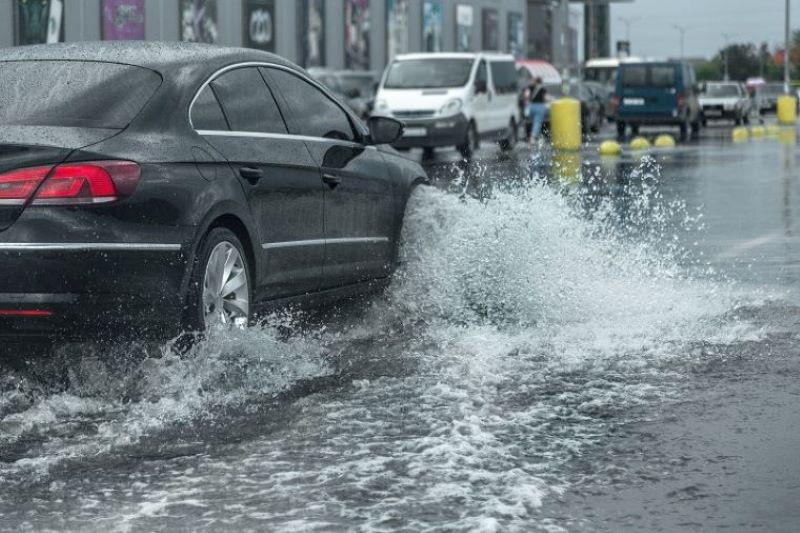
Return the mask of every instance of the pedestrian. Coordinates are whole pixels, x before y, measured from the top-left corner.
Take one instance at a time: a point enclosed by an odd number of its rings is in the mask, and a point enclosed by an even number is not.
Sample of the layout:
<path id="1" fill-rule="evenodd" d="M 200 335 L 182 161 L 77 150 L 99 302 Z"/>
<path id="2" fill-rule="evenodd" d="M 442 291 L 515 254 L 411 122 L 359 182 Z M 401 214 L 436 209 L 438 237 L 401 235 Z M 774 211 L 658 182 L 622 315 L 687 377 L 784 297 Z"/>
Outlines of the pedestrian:
<path id="1" fill-rule="evenodd" d="M 547 109 L 545 103 L 546 93 L 546 89 L 541 78 L 538 76 L 528 88 L 528 102 L 527 115 L 532 124 L 531 135 L 533 141 L 539 138 Z"/>

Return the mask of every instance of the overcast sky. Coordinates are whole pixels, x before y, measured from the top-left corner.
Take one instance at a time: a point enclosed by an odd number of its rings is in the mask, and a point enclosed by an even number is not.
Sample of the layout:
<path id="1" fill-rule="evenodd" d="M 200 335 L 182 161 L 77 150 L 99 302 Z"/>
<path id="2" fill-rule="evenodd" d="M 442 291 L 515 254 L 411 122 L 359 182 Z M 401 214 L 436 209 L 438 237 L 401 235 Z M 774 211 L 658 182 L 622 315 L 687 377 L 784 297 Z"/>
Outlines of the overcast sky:
<path id="1" fill-rule="evenodd" d="M 772 46 L 783 42 L 785 0 L 635 0 L 627 4 L 613 4 L 611 8 L 612 50 L 615 50 L 615 41 L 626 38 L 626 26 L 618 17 L 637 19 L 630 24 L 630 36 L 633 54 L 647 56 L 678 56 L 680 52 L 680 33 L 674 28 L 675 24 L 688 27 L 685 38 L 685 56 L 711 57 L 724 45 L 723 33 L 732 34 L 731 42 L 758 42 L 767 41 Z M 792 28 L 800 28 L 800 0 L 792 0 Z"/>

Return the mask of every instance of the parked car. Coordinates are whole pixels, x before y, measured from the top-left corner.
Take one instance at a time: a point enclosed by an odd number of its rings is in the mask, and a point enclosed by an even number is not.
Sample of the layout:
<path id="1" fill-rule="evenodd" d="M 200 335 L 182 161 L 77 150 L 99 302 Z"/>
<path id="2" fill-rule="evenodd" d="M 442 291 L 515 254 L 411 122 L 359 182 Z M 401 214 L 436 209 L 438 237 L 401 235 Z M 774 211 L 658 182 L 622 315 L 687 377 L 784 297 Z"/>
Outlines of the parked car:
<path id="1" fill-rule="evenodd" d="M 782 83 L 764 83 L 755 87 L 755 97 L 758 107 L 759 114 L 763 115 L 770 112 L 775 112 L 777 109 L 777 102 L 779 97 L 784 94 L 784 87 Z"/>
<path id="2" fill-rule="evenodd" d="M 705 127 L 708 120 L 718 119 L 731 120 L 737 125 L 749 124 L 750 102 L 746 89 L 739 82 L 710 82 L 705 84 L 704 88 L 700 95 L 699 100 L 702 116 L 702 122 Z"/>
<path id="3" fill-rule="evenodd" d="M 422 147 L 429 158 L 436 147 L 456 146 L 465 158 L 470 158 L 483 139 L 498 143 L 506 150 L 516 143 L 520 117 L 517 98 L 517 77 L 513 56 L 490 53 L 424 53 L 398 56 L 386 69 L 376 96 L 375 114 L 391 116 L 403 120 L 406 126 L 404 136 L 394 145 L 399 148 Z"/>
<path id="4" fill-rule="evenodd" d="M 614 99 L 615 114 L 618 136 L 623 138 L 628 126 L 637 135 L 640 125 L 670 125 L 679 127 L 681 140 L 685 140 L 690 130 L 694 135 L 700 130 L 701 116 L 698 98 L 698 89 L 694 69 L 689 63 L 678 61 L 643 61 L 641 62 L 623 63 L 619 66 Z"/>
<path id="5" fill-rule="evenodd" d="M 376 73 L 368 71 L 355 71 L 351 70 L 337 71 L 322 69 L 309 69 L 309 74 L 317 81 L 323 84 L 343 101 L 362 119 L 367 119 L 372 112 L 379 77 Z"/>
<path id="6" fill-rule="evenodd" d="M 582 131 L 584 135 L 597 132 L 601 129 L 604 118 L 601 102 L 597 97 L 584 83 L 575 80 L 571 80 L 561 84 L 545 86 L 547 91 L 546 96 L 548 111 L 546 116 L 544 129 L 549 131 L 550 123 L 550 117 L 549 110 L 551 102 L 560 98 L 566 97 L 573 98 L 579 101 L 581 106 L 581 121 Z"/>
<path id="7" fill-rule="evenodd" d="M 614 91 L 609 91 L 609 85 L 597 82 L 584 80 L 581 83 L 591 95 L 595 99 L 596 99 L 600 108 L 600 113 L 601 125 L 608 118 L 610 111 L 610 101 Z"/>
<path id="8" fill-rule="evenodd" d="M 4 273 L 0 301 L 0 339 L 170 337 L 184 330 L 198 331 L 218 324 L 246 326 L 262 308 L 279 303 L 316 301 L 367 290 L 391 274 L 406 201 L 413 186 L 426 180 L 423 169 L 385 145 L 399 138 L 403 124 L 386 117 L 371 117 L 368 128 L 330 92 L 288 61 L 266 52 L 181 43 L 105 43 L 24 46 L 0 51 L 0 258 Z"/>

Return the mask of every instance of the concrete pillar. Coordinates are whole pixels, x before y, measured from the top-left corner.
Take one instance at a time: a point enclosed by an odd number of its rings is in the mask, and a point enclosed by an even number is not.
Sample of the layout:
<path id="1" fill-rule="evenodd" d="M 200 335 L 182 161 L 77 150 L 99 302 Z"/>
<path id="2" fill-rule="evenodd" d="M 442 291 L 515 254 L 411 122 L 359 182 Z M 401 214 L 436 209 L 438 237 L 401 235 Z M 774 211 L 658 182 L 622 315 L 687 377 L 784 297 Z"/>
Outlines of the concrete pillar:
<path id="1" fill-rule="evenodd" d="M 243 14 L 241 1 L 223 1 L 217 3 L 218 30 L 219 32 L 218 41 L 218 45 L 240 47 L 243 43 L 242 35 L 243 27 Z"/>
<path id="2" fill-rule="evenodd" d="M 65 0 L 64 5 L 64 13 L 62 23 L 64 26 L 64 39 L 66 42 L 89 41 L 96 41 L 101 39 L 101 35 L 100 0 Z"/>
<path id="3" fill-rule="evenodd" d="M 0 47 L 9 47 L 14 45 L 14 33 L 13 6 L 12 2 L 7 1 L 3 2 L 0 2 Z"/>
<path id="4" fill-rule="evenodd" d="M 180 28 L 179 7 L 178 0 L 145 0 L 145 34 L 146 40 L 163 41 L 176 41 L 180 39 Z"/>
<path id="5" fill-rule="evenodd" d="M 276 53 L 281 56 L 289 60 L 299 64 L 301 60 L 302 49 L 300 47 L 300 39 L 297 34 L 300 30 L 300 22 L 298 19 L 298 7 L 293 0 L 278 0 L 276 3 L 276 10 L 275 14 L 276 22 L 275 26 L 276 36 Z"/>
<path id="6" fill-rule="evenodd" d="M 325 0 L 325 44 L 324 63 L 327 68 L 336 69 L 344 69 L 344 0 Z"/>

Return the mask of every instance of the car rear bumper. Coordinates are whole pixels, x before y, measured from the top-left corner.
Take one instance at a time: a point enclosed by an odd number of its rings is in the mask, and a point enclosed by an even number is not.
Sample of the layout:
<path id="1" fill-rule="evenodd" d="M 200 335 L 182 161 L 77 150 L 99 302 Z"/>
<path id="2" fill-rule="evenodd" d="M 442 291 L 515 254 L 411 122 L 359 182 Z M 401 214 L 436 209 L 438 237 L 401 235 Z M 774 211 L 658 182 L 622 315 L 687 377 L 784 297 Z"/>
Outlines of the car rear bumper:
<path id="1" fill-rule="evenodd" d="M 408 148 L 454 146 L 463 144 L 467 136 L 468 120 L 462 113 L 453 117 L 430 119 L 404 119 L 405 132 L 404 136 L 392 145 L 397 148 Z"/>
<path id="2" fill-rule="evenodd" d="M 90 232 L 81 222 L 79 211 L 61 211 L 57 220 L 43 210 L 36 211 L 28 209 L 10 229 L 0 233 L 0 340 L 31 338 L 79 340 L 93 338 L 148 337 L 168 337 L 179 333 L 185 296 L 192 227 L 133 228 L 110 221 L 95 225 Z M 61 220 L 56 231 L 50 223 Z"/>
<path id="3" fill-rule="evenodd" d="M 643 115 L 617 113 L 616 120 L 627 124 L 646 125 L 679 125 L 685 123 L 686 117 L 682 115 L 675 116 L 667 113 L 663 114 Z"/>

